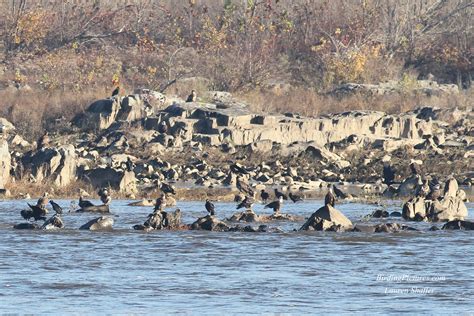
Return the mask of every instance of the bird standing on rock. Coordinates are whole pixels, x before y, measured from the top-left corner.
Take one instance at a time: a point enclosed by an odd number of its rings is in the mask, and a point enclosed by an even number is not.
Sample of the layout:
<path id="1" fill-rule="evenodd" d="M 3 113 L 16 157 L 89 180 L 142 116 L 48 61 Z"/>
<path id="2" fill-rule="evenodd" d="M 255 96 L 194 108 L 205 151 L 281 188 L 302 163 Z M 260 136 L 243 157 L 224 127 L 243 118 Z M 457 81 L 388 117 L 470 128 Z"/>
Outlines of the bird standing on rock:
<path id="1" fill-rule="evenodd" d="M 161 196 L 157 198 L 155 202 L 154 211 L 156 212 L 160 211 L 159 212 L 163 211 L 163 210 L 165 206 L 165 200 L 163 196 Z"/>
<path id="2" fill-rule="evenodd" d="M 289 194 L 289 198 L 295 203 L 302 201 L 303 201 L 303 197 L 299 195 L 295 194 L 294 194 L 290 192 Z"/>
<path id="3" fill-rule="evenodd" d="M 78 204 L 80 208 L 82 208 L 93 207 L 94 205 L 94 204 L 87 200 L 84 200 L 82 196 L 83 195 L 80 195 L 79 202 Z"/>
<path id="4" fill-rule="evenodd" d="M 269 208 L 273 209 L 273 210 L 275 214 L 279 214 L 282 206 L 283 204 L 283 197 L 281 196 L 280 195 L 279 199 L 271 203 L 267 204 L 264 208 Z"/>
<path id="5" fill-rule="evenodd" d="M 275 196 L 278 200 L 281 196 L 284 200 L 288 200 L 288 199 L 287 195 L 286 195 L 278 190 L 276 187 L 274 190 Z"/>
<path id="6" fill-rule="evenodd" d="M 237 209 L 243 208 L 250 209 L 251 209 L 254 202 L 253 198 L 248 196 L 245 196 L 244 200 L 239 204 L 238 203 Z"/>
<path id="7" fill-rule="evenodd" d="M 194 89 L 190 92 L 192 93 L 187 97 L 186 102 L 196 102 L 197 98 L 197 94 L 195 90 Z"/>
<path id="8" fill-rule="evenodd" d="M 335 197 L 333 193 L 333 186 L 330 186 L 328 192 L 325 197 L 325 206 L 329 205 L 333 207 L 334 207 L 335 203 Z"/>
<path id="9" fill-rule="evenodd" d="M 267 202 L 267 201 L 269 197 L 269 193 L 262 189 L 260 195 L 261 198 L 263 202 Z"/>
<path id="10" fill-rule="evenodd" d="M 175 188 L 171 185 L 166 183 L 162 183 L 160 187 L 161 191 L 165 194 L 169 194 L 176 195 L 176 193 Z"/>
<path id="11" fill-rule="evenodd" d="M 208 199 L 206 199 L 205 207 L 209 214 L 209 215 L 214 216 L 215 214 L 215 207 L 213 203 Z"/>
<path id="12" fill-rule="evenodd" d="M 32 205 L 28 203 L 28 205 L 30 208 L 30 210 L 22 210 L 20 213 L 22 217 L 26 220 L 30 220 L 32 217 L 36 221 L 41 220 L 45 221 L 46 220 L 45 216 L 47 212 L 45 208 L 42 208 L 36 205 Z"/>
<path id="13" fill-rule="evenodd" d="M 107 188 L 101 188 L 98 192 L 100 199 L 104 205 L 110 205 L 111 201 L 111 197 Z"/>
<path id="14" fill-rule="evenodd" d="M 56 214 L 60 215 L 63 214 L 63 210 L 62 209 L 57 203 L 52 200 L 49 201 L 49 202 L 53 208 L 53 209 L 56 213 Z"/>
<path id="15" fill-rule="evenodd" d="M 48 194 L 49 196 L 48 192 L 45 192 L 42 197 L 38 199 L 36 206 L 41 208 L 45 210 L 46 210 L 46 205 L 49 203 Z"/>

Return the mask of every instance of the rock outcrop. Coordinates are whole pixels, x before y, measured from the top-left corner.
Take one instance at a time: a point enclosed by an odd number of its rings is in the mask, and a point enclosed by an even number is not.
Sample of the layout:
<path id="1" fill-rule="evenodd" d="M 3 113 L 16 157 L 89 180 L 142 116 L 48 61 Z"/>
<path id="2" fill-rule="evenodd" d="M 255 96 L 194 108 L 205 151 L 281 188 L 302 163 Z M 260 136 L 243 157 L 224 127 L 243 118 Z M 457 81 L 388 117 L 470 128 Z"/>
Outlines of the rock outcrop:
<path id="1" fill-rule="evenodd" d="M 346 216 L 336 209 L 330 205 L 327 205 L 322 207 L 312 214 L 308 220 L 304 223 L 300 230 L 306 230 L 329 231 L 336 231 L 347 230 L 352 228 L 352 223 Z"/>
<path id="2" fill-rule="evenodd" d="M 79 228 L 81 230 L 101 231 L 105 231 L 112 230 L 112 225 L 113 227 L 114 222 L 113 218 L 101 216 L 101 217 L 96 218 L 91 220 Z"/>
<path id="3" fill-rule="evenodd" d="M 190 229 L 193 230 L 198 230 L 219 231 L 229 231 L 231 227 L 222 221 L 221 221 L 214 216 L 210 215 L 207 215 L 207 216 L 199 218 L 193 223 L 190 225 Z"/>
<path id="4" fill-rule="evenodd" d="M 5 139 L 1 138 L 0 139 L 0 189 L 4 189 L 5 188 L 5 184 L 9 182 L 10 180 L 11 159 L 11 155 L 10 155 L 8 143 Z"/>
<path id="5" fill-rule="evenodd" d="M 84 171 L 82 178 L 91 183 L 95 188 L 110 187 L 121 192 L 132 193 L 137 193 L 136 181 L 135 172 L 107 167 L 105 168 L 98 168 Z"/>
<path id="6" fill-rule="evenodd" d="M 181 211 L 178 209 L 173 212 L 160 211 L 156 211 L 150 214 L 149 214 L 148 218 L 143 225 L 138 225 L 132 226 L 136 230 L 142 230 L 146 231 L 157 230 L 161 230 L 165 229 L 172 230 L 182 229 L 181 216 Z"/>

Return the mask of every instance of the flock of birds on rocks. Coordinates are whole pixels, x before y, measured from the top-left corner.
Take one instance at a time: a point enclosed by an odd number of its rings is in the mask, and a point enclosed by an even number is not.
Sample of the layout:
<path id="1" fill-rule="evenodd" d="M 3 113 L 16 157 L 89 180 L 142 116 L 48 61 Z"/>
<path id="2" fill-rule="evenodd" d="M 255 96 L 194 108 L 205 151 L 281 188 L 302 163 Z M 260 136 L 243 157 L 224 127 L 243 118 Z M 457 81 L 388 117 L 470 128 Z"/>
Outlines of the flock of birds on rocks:
<path id="1" fill-rule="evenodd" d="M 49 195 L 46 191 L 38 200 L 35 206 L 27 202 L 29 209 L 21 210 L 20 215 L 28 222 L 23 224 L 15 225 L 15 228 L 24 229 L 37 227 L 31 222 L 45 221 L 41 228 L 45 229 L 54 228 L 63 228 L 64 224 L 61 217 L 64 213 L 63 208 L 57 203 L 49 199 Z M 175 196 L 177 193 L 173 185 L 166 183 L 162 183 L 160 188 L 161 194 L 155 201 L 154 206 L 154 211 L 149 215 L 147 220 L 144 224 L 145 226 L 149 225 L 150 227 L 154 225 L 153 221 L 157 214 L 165 214 L 164 209 L 167 205 L 167 199 L 171 196 Z M 237 210 L 241 209 L 250 210 L 252 209 L 253 204 L 257 202 L 255 198 L 257 192 L 243 178 L 237 178 L 237 188 L 245 197 L 239 201 L 237 198 Z M 275 200 L 265 205 L 263 208 L 272 209 L 275 214 L 280 214 L 284 201 L 289 199 L 295 203 L 303 201 L 303 196 L 292 193 L 286 194 L 275 188 L 274 191 Z M 75 211 L 80 212 L 91 208 L 102 207 L 92 203 L 92 202 L 84 199 L 85 191 L 80 189 L 78 205 L 79 209 L 75 210 L 75 202 L 71 203 L 69 212 Z M 97 192 L 104 207 L 110 205 L 112 200 L 108 188 L 102 188 Z M 325 204 L 334 205 L 336 199 L 335 190 L 340 191 L 333 185 L 331 185 L 325 198 Z M 209 216 L 216 216 L 216 207 L 210 199 L 206 199 L 204 206 Z M 259 195 L 262 203 L 267 203 L 271 194 L 262 189 Z M 48 210 L 46 206 L 50 204 L 55 213 L 51 218 L 47 219 Z"/>

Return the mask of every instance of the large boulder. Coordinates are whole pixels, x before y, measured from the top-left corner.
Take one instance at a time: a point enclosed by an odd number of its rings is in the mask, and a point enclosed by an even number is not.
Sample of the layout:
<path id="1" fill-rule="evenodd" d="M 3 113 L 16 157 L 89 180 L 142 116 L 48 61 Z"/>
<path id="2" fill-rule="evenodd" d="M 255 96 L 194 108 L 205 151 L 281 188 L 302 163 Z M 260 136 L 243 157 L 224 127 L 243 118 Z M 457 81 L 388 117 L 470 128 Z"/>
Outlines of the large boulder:
<path id="1" fill-rule="evenodd" d="M 113 227 L 114 222 L 113 218 L 109 217 L 102 216 L 91 220 L 79 228 L 81 230 L 101 231 L 104 230 L 112 230 L 112 225 Z"/>
<path id="2" fill-rule="evenodd" d="M 22 158 L 22 162 L 26 169 L 29 169 L 34 177 L 37 181 L 42 181 L 45 179 L 51 180 L 52 184 L 59 186 L 65 186 L 76 180 L 76 170 L 77 154 L 75 153 L 75 149 L 73 145 L 69 144 L 55 148 L 43 148 L 40 150 L 35 152 L 31 152 L 27 154 Z"/>
<path id="3" fill-rule="evenodd" d="M 116 169 L 108 167 L 104 168 L 98 168 L 89 170 L 85 170 L 82 176 L 83 179 L 89 182 L 96 188 L 110 187 L 115 190 L 126 193 L 136 193 L 137 189 L 136 185 L 137 181 L 134 171 L 125 171 L 121 169 Z"/>
<path id="4" fill-rule="evenodd" d="M 424 219 L 427 215 L 427 211 L 425 203 L 425 199 L 422 197 L 414 197 L 405 203 L 403 207 L 402 213 L 402 217 L 406 220 L 416 220 L 420 219 L 420 220 Z"/>
<path id="5" fill-rule="evenodd" d="M 5 188 L 5 184 L 9 182 L 10 178 L 11 160 L 11 156 L 9 150 L 8 143 L 5 139 L 1 138 L 0 139 L 0 189 L 4 189 Z"/>
<path id="6" fill-rule="evenodd" d="M 469 221 L 457 220 L 452 220 L 454 221 L 450 221 L 443 225 L 442 229 L 445 230 L 474 230 L 474 222 Z"/>
<path id="7" fill-rule="evenodd" d="M 193 223 L 190 225 L 190 229 L 195 230 L 221 231 L 229 231 L 230 227 L 225 223 L 221 221 L 214 216 L 210 215 L 207 215 L 207 216 L 199 218 Z"/>
<path id="8" fill-rule="evenodd" d="M 300 230 L 317 230 L 321 231 L 330 230 L 346 230 L 352 228 L 352 222 L 341 212 L 330 205 L 325 205 L 312 214 L 310 218 L 304 223 Z"/>
<path id="9" fill-rule="evenodd" d="M 146 231 L 155 230 L 161 230 L 165 229 L 174 230 L 182 228 L 181 219 L 181 211 L 178 209 L 173 212 L 160 211 L 156 211 L 149 215 L 147 220 L 145 221 L 143 225 L 138 225 L 132 226 L 136 230 L 142 230 Z"/>

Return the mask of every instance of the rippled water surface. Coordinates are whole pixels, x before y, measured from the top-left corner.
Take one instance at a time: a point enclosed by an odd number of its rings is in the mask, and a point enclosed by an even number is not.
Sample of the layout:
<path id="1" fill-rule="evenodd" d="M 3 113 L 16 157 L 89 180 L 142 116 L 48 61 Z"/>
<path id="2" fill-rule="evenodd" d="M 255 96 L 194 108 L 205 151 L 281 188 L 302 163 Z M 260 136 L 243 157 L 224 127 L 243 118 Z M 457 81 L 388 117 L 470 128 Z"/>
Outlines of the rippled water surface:
<path id="1" fill-rule="evenodd" d="M 280 314 L 321 314 L 324 310 L 336 313 L 393 314 L 408 313 L 425 314 L 441 313 L 474 315 L 474 233 L 463 231 L 444 231 L 428 232 L 429 224 L 419 223 L 409 224 L 425 231 L 394 234 L 339 233 L 319 232 L 292 232 L 303 223 L 271 223 L 283 228 L 285 233 L 224 233 L 197 231 L 161 231 L 146 233 L 131 230 L 132 225 L 144 222 L 151 207 L 127 207 L 128 201 L 114 201 L 111 207 L 115 217 L 115 230 L 111 232 L 78 231 L 78 227 L 98 215 L 70 213 L 63 216 L 67 228 L 59 232 L 25 231 L 12 230 L 12 225 L 22 221 L 19 211 L 27 205 L 25 201 L 0 201 L 0 313 L 103 314 Z M 360 221 L 362 216 L 374 211 L 377 206 L 351 203 L 336 206 L 355 222 Z M 179 201 L 178 206 L 183 212 L 183 222 L 188 223 L 205 214 L 203 203 Z M 321 205 L 322 201 L 307 201 L 300 204 L 285 205 L 284 211 L 307 217 Z M 228 217 L 235 211 L 235 204 L 215 203 L 219 218 Z M 400 202 L 394 202 L 387 206 L 389 211 L 400 210 Z M 260 213 L 271 213 L 258 204 L 254 209 Z M 474 204 L 468 204 L 471 218 L 474 211 Z M 70 201 L 58 201 L 65 207 Z"/>

